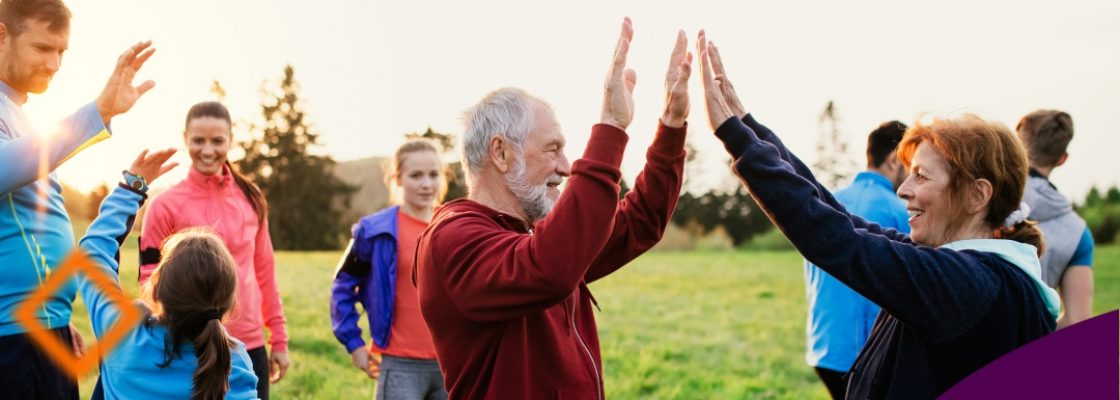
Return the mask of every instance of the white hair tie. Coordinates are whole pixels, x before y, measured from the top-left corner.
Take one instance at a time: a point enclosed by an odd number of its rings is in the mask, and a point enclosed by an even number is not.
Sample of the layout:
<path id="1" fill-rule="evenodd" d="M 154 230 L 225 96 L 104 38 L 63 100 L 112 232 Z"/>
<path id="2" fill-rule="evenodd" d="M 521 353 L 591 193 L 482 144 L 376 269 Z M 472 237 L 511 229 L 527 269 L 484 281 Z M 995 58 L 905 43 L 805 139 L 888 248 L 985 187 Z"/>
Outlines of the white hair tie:
<path id="1" fill-rule="evenodd" d="M 1021 222 L 1025 221 L 1029 215 L 1031 210 L 1028 204 L 1024 202 L 1021 202 L 1018 209 L 1014 211 L 1004 219 L 1003 227 L 1010 228 Z"/>

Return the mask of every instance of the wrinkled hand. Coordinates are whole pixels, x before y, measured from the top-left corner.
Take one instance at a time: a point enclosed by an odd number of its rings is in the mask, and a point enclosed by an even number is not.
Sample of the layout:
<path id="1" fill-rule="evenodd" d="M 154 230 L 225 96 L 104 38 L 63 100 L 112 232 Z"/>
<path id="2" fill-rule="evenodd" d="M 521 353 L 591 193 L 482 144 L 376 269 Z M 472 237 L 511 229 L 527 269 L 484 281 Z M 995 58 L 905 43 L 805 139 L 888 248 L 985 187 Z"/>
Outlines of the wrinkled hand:
<path id="1" fill-rule="evenodd" d="M 141 96 L 155 85 L 154 81 L 148 80 L 137 86 L 132 85 L 133 79 L 142 66 L 154 53 L 155 49 L 150 47 L 152 41 L 145 41 L 132 46 L 119 57 L 117 64 L 105 87 L 97 99 L 96 104 L 103 122 L 108 123 L 112 118 L 129 110 Z"/>
<path id="2" fill-rule="evenodd" d="M 723 97 L 725 102 L 729 107 L 731 111 L 737 118 L 741 119 L 745 117 L 747 113 L 726 73 L 718 47 L 711 41 L 709 41 L 708 49 L 710 53 L 710 59 L 716 82 L 719 84 L 720 91 Z"/>
<path id="3" fill-rule="evenodd" d="M 605 90 L 601 118 L 601 123 L 612 125 L 620 129 L 625 130 L 633 119 L 634 109 L 633 90 L 636 83 L 636 73 L 631 69 L 625 68 L 630 42 L 633 36 L 633 29 L 631 20 L 627 17 L 623 22 L 621 32 L 615 50 L 612 63 L 605 84 Z"/>
<path id="4" fill-rule="evenodd" d="M 351 362 L 354 367 L 365 372 L 370 379 L 375 379 L 379 376 L 380 368 L 380 357 L 371 355 L 368 350 L 363 347 L 354 350 L 351 354 Z"/>
<path id="5" fill-rule="evenodd" d="M 287 352 L 273 352 L 270 356 L 269 365 L 270 377 L 269 379 L 270 383 L 277 383 L 285 376 L 286 372 L 290 365 Z"/>
<path id="6" fill-rule="evenodd" d="M 68 325 L 71 336 L 71 345 L 74 352 L 75 357 L 79 359 L 84 356 L 84 340 L 80 333 L 72 323 Z"/>
<path id="7" fill-rule="evenodd" d="M 692 53 L 687 52 L 687 37 L 682 29 L 678 33 L 676 43 L 671 54 L 665 85 L 666 91 L 666 105 L 661 121 L 665 126 L 677 128 L 683 127 L 690 110 L 688 91 L 688 82 L 691 72 Z"/>
<path id="8" fill-rule="evenodd" d="M 724 90 L 721 87 L 721 81 L 718 81 L 716 75 L 713 70 L 713 58 L 711 48 L 713 47 L 707 39 L 705 32 L 701 30 L 698 36 L 697 47 L 699 55 L 702 72 L 702 80 L 705 96 L 705 102 L 711 127 L 714 131 L 728 119 L 735 115 L 732 110 L 724 94 Z M 722 62 L 720 67 L 722 70 Z M 733 93 L 733 89 L 729 92 Z"/>
<path id="9" fill-rule="evenodd" d="M 143 177 L 146 182 L 150 185 L 160 176 L 179 165 L 178 161 L 167 163 L 167 161 L 177 150 L 173 148 L 169 148 L 149 154 L 149 149 L 143 150 L 133 163 L 128 171 L 133 174 Z"/>

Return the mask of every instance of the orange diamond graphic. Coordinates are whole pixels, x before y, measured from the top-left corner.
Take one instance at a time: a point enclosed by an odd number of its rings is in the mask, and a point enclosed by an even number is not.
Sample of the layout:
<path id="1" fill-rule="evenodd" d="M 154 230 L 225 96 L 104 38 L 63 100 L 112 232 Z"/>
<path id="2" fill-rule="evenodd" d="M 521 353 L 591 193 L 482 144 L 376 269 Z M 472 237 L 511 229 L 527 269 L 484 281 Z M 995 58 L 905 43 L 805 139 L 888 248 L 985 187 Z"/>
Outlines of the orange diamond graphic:
<path id="1" fill-rule="evenodd" d="M 15 313 L 18 323 L 24 328 L 31 339 L 62 369 L 77 379 L 98 366 L 98 362 L 114 348 L 140 321 L 142 315 L 116 283 L 103 273 L 101 269 L 82 249 L 78 248 L 57 268 L 52 272 L 48 280 L 19 305 Z M 36 316 L 37 309 L 62 287 L 66 280 L 78 273 L 82 274 L 94 284 L 95 289 L 101 291 L 120 311 L 119 318 L 112 328 L 99 339 L 93 349 L 80 358 L 75 357 L 69 343 L 62 343 L 48 332 L 39 322 Z"/>

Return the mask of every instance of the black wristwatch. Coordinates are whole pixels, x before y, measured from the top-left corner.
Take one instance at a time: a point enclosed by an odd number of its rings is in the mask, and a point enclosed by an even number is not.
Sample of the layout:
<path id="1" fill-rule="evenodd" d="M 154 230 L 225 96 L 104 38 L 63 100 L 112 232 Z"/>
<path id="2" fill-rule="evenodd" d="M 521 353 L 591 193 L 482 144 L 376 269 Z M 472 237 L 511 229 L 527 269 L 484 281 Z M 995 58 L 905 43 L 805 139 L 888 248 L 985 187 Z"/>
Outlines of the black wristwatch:
<path id="1" fill-rule="evenodd" d="M 124 177 L 125 184 L 130 187 L 141 192 L 146 193 L 148 189 L 148 186 L 146 181 L 142 176 L 130 173 L 128 170 L 123 170 L 122 173 Z"/>

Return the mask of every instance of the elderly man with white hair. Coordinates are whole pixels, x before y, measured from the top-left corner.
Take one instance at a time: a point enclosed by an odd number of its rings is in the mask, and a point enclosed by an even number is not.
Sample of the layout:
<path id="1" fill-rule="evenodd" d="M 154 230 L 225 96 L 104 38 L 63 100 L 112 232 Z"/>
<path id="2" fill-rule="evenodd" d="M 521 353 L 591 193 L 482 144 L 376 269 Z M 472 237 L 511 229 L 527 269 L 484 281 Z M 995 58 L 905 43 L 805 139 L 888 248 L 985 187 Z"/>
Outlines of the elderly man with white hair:
<path id="1" fill-rule="evenodd" d="M 431 332 L 450 398 L 603 398 L 602 361 L 593 311 L 595 300 L 586 284 L 610 274 L 658 243 L 669 221 L 681 188 L 688 103 L 687 83 L 692 67 L 683 32 L 679 32 L 666 77 L 666 105 L 654 140 L 646 154 L 646 163 L 631 192 L 619 201 L 620 165 L 628 138 L 625 130 L 632 120 L 635 73 L 624 67 L 633 30 L 629 19 L 625 19 L 606 82 L 601 121 L 594 126 L 582 157 L 570 165 L 564 154 L 565 139 L 549 104 L 517 88 L 494 90 L 467 112 L 464 149 L 470 189 L 468 198 L 448 203 L 439 210 L 417 243 L 416 270 L 422 312 Z M 562 194 L 558 187 L 567 177 L 568 183 Z"/>

